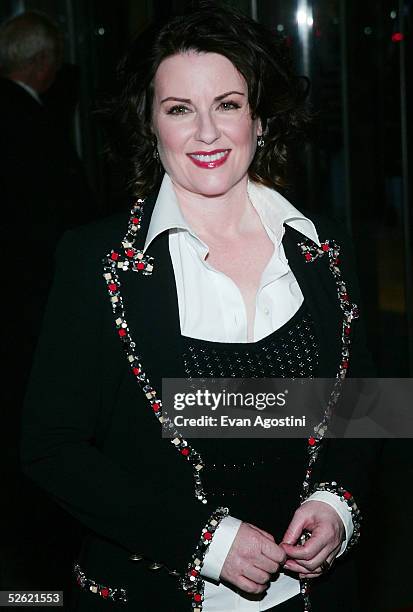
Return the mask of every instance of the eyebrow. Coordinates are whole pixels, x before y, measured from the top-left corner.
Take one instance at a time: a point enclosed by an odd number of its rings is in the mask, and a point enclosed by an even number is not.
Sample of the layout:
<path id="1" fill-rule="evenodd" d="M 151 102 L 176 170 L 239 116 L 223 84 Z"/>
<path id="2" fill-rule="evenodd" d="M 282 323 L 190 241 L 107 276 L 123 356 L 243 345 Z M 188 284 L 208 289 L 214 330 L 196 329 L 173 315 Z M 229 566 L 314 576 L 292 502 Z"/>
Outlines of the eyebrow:
<path id="1" fill-rule="evenodd" d="M 241 92 L 237 91 L 229 91 L 214 98 L 214 101 L 220 101 L 230 95 L 236 94 L 238 95 L 245 96 L 245 94 Z M 161 100 L 161 104 L 168 101 L 176 101 L 184 103 L 191 103 L 191 100 L 189 99 L 174 97 L 170 96 L 172 97 L 163 98 L 165 99 Z"/>

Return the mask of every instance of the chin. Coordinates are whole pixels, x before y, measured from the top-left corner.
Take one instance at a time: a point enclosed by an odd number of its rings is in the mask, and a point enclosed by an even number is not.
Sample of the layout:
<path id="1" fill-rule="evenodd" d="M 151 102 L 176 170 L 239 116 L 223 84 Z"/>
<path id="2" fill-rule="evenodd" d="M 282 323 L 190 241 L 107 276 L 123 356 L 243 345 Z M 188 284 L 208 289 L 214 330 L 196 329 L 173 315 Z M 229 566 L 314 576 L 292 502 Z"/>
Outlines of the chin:
<path id="1" fill-rule="evenodd" d="M 225 195 L 229 190 L 229 188 L 225 186 L 218 187 L 220 186 L 212 187 L 201 186 L 195 191 L 200 195 L 206 197 L 217 197 Z"/>
<path id="2" fill-rule="evenodd" d="M 226 180 L 221 177 L 214 177 L 205 177 L 205 179 L 196 181 L 193 182 L 193 191 L 207 197 L 216 197 L 224 195 L 228 192 L 238 183 L 239 179 L 232 181 Z"/>

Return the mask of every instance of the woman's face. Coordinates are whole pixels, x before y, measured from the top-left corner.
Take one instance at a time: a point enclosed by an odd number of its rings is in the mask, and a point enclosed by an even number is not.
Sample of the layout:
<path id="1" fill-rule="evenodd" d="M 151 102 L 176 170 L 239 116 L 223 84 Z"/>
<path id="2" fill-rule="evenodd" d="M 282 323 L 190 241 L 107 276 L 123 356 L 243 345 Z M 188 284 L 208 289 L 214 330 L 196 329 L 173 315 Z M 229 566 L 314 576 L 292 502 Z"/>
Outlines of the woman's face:
<path id="1" fill-rule="evenodd" d="M 157 138 L 160 160 L 176 187 L 190 193 L 212 197 L 226 194 L 241 181 L 247 179 L 247 172 L 255 153 L 257 137 L 261 132 L 260 120 L 252 120 L 248 100 L 248 89 L 245 80 L 230 61 L 220 54 L 188 52 L 169 57 L 161 63 L 156 73 L 154 83 L 153 120 L 152 128 Z"/>

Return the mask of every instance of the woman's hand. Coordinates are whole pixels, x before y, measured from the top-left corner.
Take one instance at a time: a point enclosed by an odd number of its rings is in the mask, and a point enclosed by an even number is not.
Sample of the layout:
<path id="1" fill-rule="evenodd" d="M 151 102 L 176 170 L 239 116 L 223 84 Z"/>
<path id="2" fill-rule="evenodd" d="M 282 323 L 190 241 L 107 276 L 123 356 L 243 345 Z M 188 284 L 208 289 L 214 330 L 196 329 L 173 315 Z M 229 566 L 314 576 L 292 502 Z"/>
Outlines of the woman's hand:
<path id="1" fill-rule="evenodd" d="M 326 503 L 317 501 L 307 501 L 297 509 L 280 545 L 287 554 L 288 559 L 284 565 L 286 569 L 298 573 L 300 578 L 316 578 L 323 574 L 322 563 L 326 561 L 331 564 L 340 550 L 344 534 L 344 525 L 337 512 Z M 304 530 L 311 531 L 311 536 L 303 546 L 298 543 Z"/>
<path id="2" fill-rule="evenodd" d="M 234 540 L 222 568 L 220 578 L 248 593 L 257 594 L 263 593 L 267 588 L 272 574 L 277 572 L 286 559 L 286 555 L 283 549 L 275 543 L 274 538 L 266 532 L 248 523 L 242 523 Z"/>

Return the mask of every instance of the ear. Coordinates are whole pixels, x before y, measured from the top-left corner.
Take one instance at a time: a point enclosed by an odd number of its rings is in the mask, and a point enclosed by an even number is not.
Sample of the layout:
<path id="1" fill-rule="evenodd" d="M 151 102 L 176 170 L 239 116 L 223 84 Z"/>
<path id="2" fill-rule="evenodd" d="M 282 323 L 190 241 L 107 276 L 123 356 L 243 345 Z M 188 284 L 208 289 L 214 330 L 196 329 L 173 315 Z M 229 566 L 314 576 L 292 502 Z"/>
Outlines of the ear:
<path id="1" fill-rule="evenodd" d="M 263 131 L 261 119 L 259 118 L 258 117 L 256 121 L 257 129 L 257 137 L 261 136 L 263 135 Z"/>
<path id="2" fill-rule="evenodd" d="M 155 143 L 159 140 L 157 131 L 156 126 L 153 125 L 153 123 L 151 123 L 150 128 L 150 134 L 152 138 L 152 139 Z M 156 143 L 155 145 L 156 147 Z"/>

